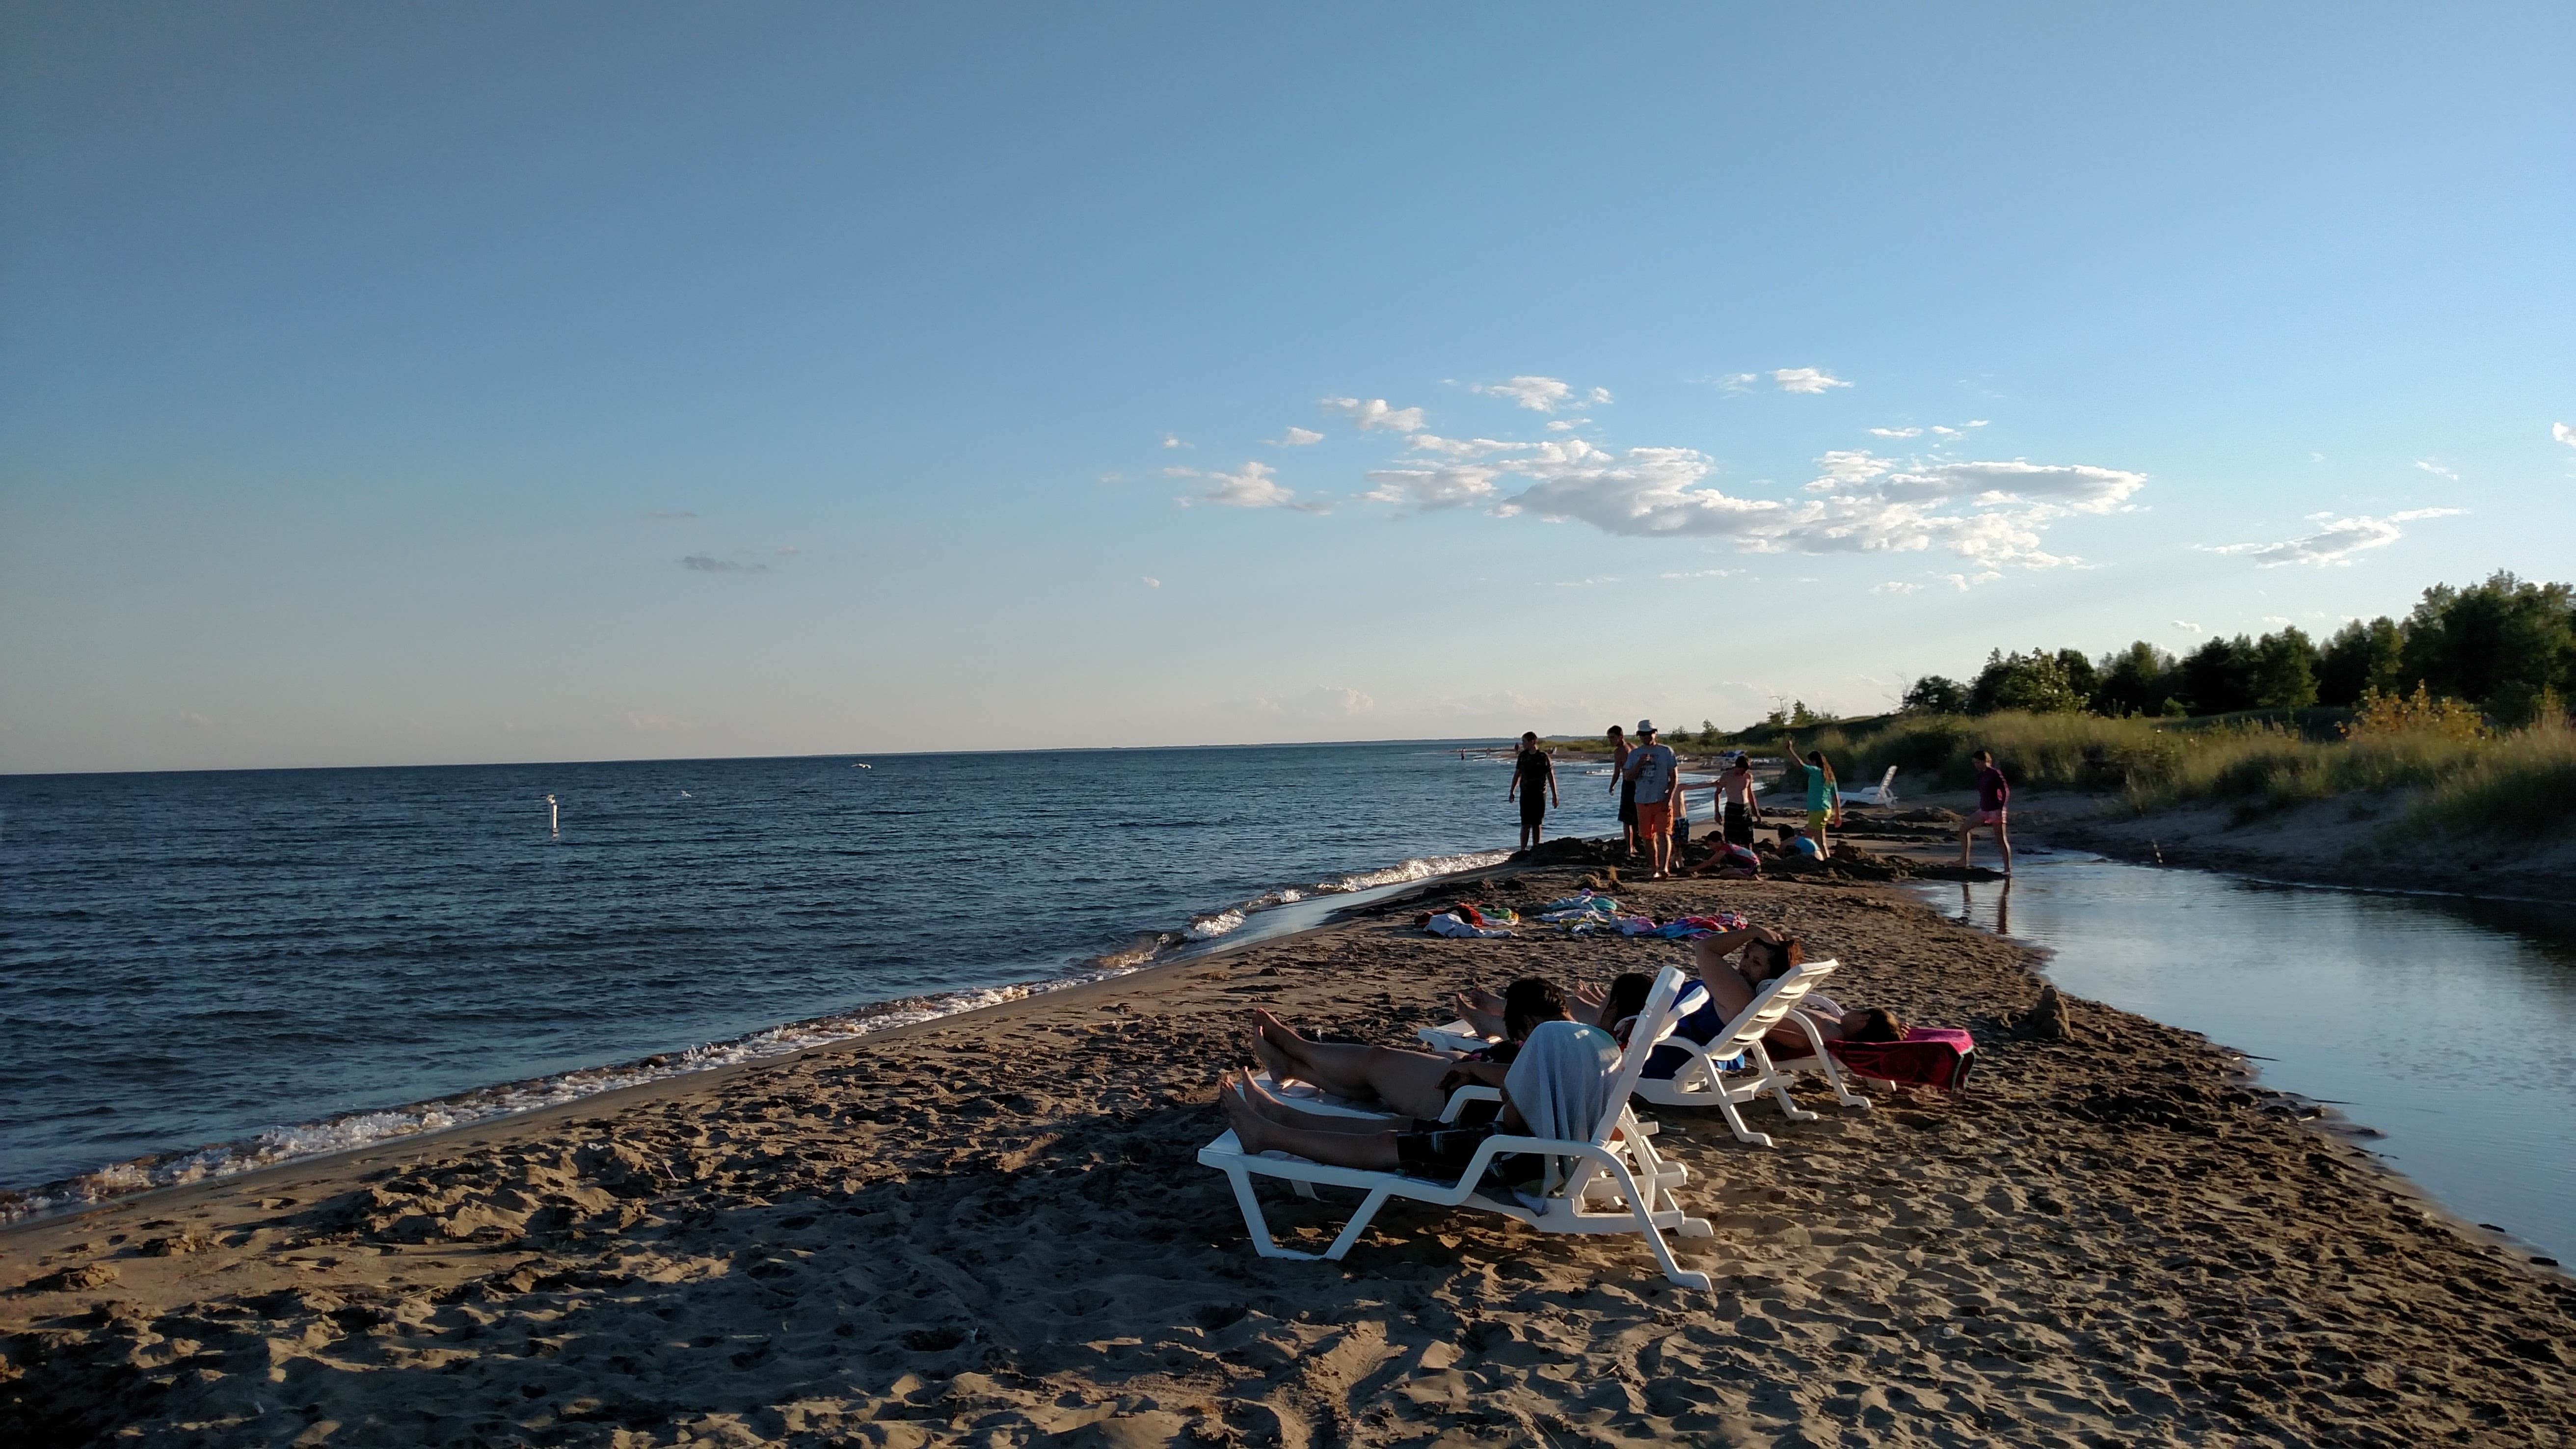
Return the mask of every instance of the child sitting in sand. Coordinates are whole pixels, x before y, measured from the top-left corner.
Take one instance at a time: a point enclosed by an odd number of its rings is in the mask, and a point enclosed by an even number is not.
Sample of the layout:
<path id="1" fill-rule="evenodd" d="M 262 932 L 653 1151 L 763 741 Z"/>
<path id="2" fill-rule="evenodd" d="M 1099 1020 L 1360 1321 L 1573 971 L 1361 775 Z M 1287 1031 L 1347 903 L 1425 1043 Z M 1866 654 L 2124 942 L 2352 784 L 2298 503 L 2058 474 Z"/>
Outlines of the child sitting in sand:
<path id="1" fill-rule="evenodd" d="M 1479 1148 L 1497 1132 L 1574 1141 L 1588 1139 L 1609 1107 L 1611 1085 L 1621 1059 L 1617 1042 L 1596 1027 L 1561 1020 L 1539 1023 L 1499 1082 L 1503 1099 L 1498 1116 L 1478 1125 L 1446 1125 L 1419 1114 L 1364 1118 L 1308 1113 L 1270 1094 L 1247 1076 L 1229 1072 L 1221 1082 L 1219 1100 L 1245 1153 L 1284 1151 L 1319 1163 L 1380 1171 L 1399 1171 L 1433 1181 L 1454 1182 L 1463 1176 Z M 1513 1182 L 1523 1178 L 1502 1167 L 1489 1181 Z M 1534 1169 L 1540 1160 L 1523 1155 L 1515 1163 Z"/>

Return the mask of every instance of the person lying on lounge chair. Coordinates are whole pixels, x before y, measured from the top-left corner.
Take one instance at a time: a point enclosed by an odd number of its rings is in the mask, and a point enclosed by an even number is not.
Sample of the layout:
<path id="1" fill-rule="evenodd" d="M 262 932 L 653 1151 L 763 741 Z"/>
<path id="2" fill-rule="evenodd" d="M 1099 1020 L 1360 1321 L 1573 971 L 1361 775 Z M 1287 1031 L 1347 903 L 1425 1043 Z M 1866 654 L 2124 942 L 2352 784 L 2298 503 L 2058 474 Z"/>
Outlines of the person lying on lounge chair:
<path id="1" fill-rule="evenodd" d="M 1505 1042 L 1468 1057 L 1380 1046 L 1316 1042 L 1304 1038 L 1267 1010 L 1255 1010 L 1254 1053 L 1275 1081 L 1302 1081 L 1340 1097 L 1378 1100 L 1396 1112 L 1415 1118 L 1438 1119 L 1455 1087 L 1471 1082 L 1499 1086 L 1521 1043 L 1537 1025 L 1568 1015 L 1563 993 L 1542 978 L 1523 978 L 1506 992 Z"/>
<path id="2" fill-rule="evenodd" d="M 1713 1008 L 1723 1020 L 1733 1020 L 1766 984 L 1804 962 L 1803 942 L 1769 927 L 1757 927 L 1699 938 L 1691 946 L 1701 981 L 1708 988 Z M 1892 1013 L 1882 1008 L 1848 1009 L 1822 993 L 1810 991 L 1797 1010 L 1816 1024 L 1823 1038 L 1859 1041 L 1902 1041 L 1905 1027 Z M 1802 1031 L 1785 1020 L 1767 1032 L 1763 1043 L 1770 1052 L 1805 1056 L 1811 1048 Z"/>
<path id="3" fill-rule="evenodd" d="M 1578 1141 L 1589 1139 L 1608 1107 L 1611 1086 L 1621 1060 L 1618 1045 L 1600 1029 L 1559 1019 L 1533 1028 L 1500 1084 L 1504 1100 L 1496 1118 L 1475 1126 L 1452 1126 L 1412 1114 L 1365 1118 L 1308 1113 L 1268 1093 L 1244 1074 L 1228 1073 L 1221 1082 L 1219 1100 L 1246 1154 L 1282 1151 L 1327 1165 L 1405 1173 L 1433 1181 L 1456 1182 L 1486 1139 L 1499 1133 Z M 1505 1182 L 1520 1180 L 1507 1166 L 1497 1175 Z M 1538 1159 L 1523 1156 L 1517 1162 L 1535 1169 Z"/>
<path id="4" fill-rule="evenodd" d="M 1537 977 L 1527 977 L 1515 981 L 1500 995 L 1484 988 L 1472 988 L 1453 997 L 1462 1017 L 1480 1034 L 1502 1039 L 1478 1056 L 1508 1064 L 1517 1045 L 1539 1021 L 1569 1018 L 1588 1025 L 1607 1025 L 1598 1016 L 1599 988 L 1578 988 L 1573 1005 L 1552 981 Z"/>

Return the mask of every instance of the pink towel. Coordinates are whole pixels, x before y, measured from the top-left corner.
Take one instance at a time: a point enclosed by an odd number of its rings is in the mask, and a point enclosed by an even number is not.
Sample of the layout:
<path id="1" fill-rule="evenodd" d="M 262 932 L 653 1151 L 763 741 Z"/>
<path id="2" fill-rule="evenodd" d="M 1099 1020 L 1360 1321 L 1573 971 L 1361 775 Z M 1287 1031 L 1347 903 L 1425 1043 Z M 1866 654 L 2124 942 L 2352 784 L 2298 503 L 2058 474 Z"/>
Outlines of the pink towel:
<path id="1" fill-rule="evenodd" d="M 1877 1043 L 1834 1040 L 1825 1043 L 1828 1051 L 1840 1065 L 1862 1076 L 1905 1085 L 1931 1086 L 1951 1093 L 1961 1091 L 1973 1060 L 1974 1040 L 1964 1029 L 1938 1028 L 1910 1028 L 1903 1042 Z"/>

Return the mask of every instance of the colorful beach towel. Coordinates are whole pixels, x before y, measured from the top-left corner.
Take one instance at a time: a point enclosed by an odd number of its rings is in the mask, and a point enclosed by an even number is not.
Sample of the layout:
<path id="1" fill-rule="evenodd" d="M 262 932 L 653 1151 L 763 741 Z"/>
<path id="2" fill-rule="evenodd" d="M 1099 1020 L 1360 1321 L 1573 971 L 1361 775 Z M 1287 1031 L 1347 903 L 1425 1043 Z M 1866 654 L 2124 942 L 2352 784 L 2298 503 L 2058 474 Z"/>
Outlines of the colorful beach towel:
<path id="1" fill-rule="evenodd" d="M 1962 1092 L 1973 1061 L 1974 1043 L 1972 1035 L 1961 1028 L 1909 1028 L 1902 1042 L 1858 1042 L 1835 1040 L 1826 1042 L 1827 1050 L 1841 1066 L 1861 1076 L 1904 1085 L 1928 1086 L 1952 1093 Z"/>

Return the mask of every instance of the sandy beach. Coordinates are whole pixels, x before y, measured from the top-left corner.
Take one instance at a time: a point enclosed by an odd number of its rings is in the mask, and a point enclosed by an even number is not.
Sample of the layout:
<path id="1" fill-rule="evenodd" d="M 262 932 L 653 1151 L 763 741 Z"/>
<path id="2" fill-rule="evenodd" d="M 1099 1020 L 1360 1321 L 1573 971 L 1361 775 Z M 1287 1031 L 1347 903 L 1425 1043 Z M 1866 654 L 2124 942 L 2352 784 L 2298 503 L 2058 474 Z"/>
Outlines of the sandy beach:
<path id="1" fill-rule="evenodd" d="M 1716 1291 L 1671 1287 L 1635 1239 L 1543 1237 L 1496 1218 L 1394 1204 L 1341 1264 L 1256 1258 L 1222 1177 L 1192 1158 L 1223 1126 L 1212 1097 L 1256 1003 L 1336 1038 L 1403 1044 L 1457 988 L 1536 972 L 1586 982 L 1680 958 L 1679 946 L 1604 938 L 1449 941 L 1417 934 L 1409 901 L 1316 932 L 755 1065 L 630 1090 L 506 1123 L 139 1198 L 0 1234 L 0 1439 L 13 1444 L 1027 1444 L 1731 1444 L 2576 1444 L 2576 1283 L 2450 1221 L 2367 1157 L 2239 1082 L 2235 1059 L 2192 1034 L 2073 1000 L 2070 1040 L 2018 1040 L 2008 1024 L 2039 992 L 2022 950 L 1862 883 L 1796 880 L 1629 887 L 1646 909 L 1733 908 L 1844 961 L 1834 994 L 1978 1034 L 1982 1064 L 1963 1101 L 1890 1096 L 1852 1113 L 1811 1088 L 1812 1124 L 1750 1110 L 1777 1149 L 1738 1145 L 1714 1113 L 1658 1109 L 1663 1150 L 1691 1169 L 1683 1200 L 1718 1232 L 1676 1246 Z M 1273 1226 L 1318 1247 L 1349 1212 L 1347 1195 L 1309 1204 L 1272 1189 Z M 1476 881 L 1473 898 L 1526 907 L 1564 893 L 1580 871 L 1557 867 Z"/>

